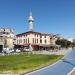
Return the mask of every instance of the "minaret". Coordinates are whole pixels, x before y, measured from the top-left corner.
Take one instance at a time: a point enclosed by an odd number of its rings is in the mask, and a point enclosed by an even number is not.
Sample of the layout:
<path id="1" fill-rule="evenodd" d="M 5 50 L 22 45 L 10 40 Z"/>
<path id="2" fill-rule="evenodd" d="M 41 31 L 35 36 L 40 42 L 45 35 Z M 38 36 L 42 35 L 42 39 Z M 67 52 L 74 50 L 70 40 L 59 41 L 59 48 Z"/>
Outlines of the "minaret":
<path id="1" fill-rule="evenodd" d="M 30 11 L 28 20 L 29 24 L 29 31 L 33 31 L 33 22 L 34 20 L 32 16 L 32 11 L 31 13 Z"/>

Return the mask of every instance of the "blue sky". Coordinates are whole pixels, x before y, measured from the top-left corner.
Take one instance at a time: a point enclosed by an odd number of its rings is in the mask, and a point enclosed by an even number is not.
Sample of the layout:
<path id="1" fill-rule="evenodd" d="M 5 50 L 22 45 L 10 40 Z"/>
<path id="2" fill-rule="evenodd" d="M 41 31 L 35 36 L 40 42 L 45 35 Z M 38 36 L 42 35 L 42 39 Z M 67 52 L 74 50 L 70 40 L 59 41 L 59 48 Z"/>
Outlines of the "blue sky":
<path id="1" fill-rule="evenodd" d="M 32 11 L 35 22 L 34 20 L 34 31 L 43 32 L 53 33 L 56 34 L 60 34 L 65 37 L 75 37 L 75 0 L 0 0 L 0 27 L 7 27 L 15 29 L 16 34 L 19 33 L 25 32 L 28 31 L 28 18 L 30 10 Z"/>

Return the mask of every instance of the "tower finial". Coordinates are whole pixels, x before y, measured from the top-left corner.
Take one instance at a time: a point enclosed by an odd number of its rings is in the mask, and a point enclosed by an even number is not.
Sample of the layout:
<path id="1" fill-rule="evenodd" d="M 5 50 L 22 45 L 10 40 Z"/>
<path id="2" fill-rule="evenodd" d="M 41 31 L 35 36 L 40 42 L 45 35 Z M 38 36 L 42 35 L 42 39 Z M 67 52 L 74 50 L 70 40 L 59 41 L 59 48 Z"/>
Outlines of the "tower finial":
<path id="1" fill-rule="evenodd" d="M 31 10 L 29 15 L 32 16 L 32 13 Z"/>

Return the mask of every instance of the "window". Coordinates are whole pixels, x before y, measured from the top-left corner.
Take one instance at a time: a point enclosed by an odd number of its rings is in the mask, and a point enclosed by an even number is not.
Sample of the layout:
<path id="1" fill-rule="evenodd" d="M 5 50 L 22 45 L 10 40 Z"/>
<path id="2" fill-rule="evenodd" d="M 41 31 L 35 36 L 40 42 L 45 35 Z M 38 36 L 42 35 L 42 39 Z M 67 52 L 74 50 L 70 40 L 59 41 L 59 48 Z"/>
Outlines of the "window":
<path id="1" fill-rule="evenodd" d="M 20 39 L 19 42 L 19 44 L 22 43 L 22 39 Z"/>
<path id="2" fill-rule="evenodd" d="M 26 42 L 27 44 L 27 40 L 26 38 Z"/>
<path id="3" fill-rule="evenodd" d="M 25 35 L 24 36 L 25 38 Z"/>
<path id="4" fill-rule="evenodd" d="M 52 37 L 49 39 L 52 40 Z"/>
<path id="5" fill-rule="evenodd" d="M 47 43 L 47 40 L 45 40 L 45 43 Z"/>
<path id="6" fill-rule="evenodd" d="M 17 43 L 18 45 L 18 41 L 17 39 Z"/>
<path id="7" fill-rule="evenodd" d="M 29 42 L 29 37 L 28 39 L 28 44 Z"/>
<path id="8" fill-rule="evenodd" d="M 19 39 L 19 43 L 20 45 L 20 41 Z"/>
<path id="9" fill-rule="evenodd" d="M 44 37 L 46 38 L 46 34 Z"/>
<path id="10" fill-rule="evenodd" d="M 25 44 L 25 40 L 24 38 L 24 42 Z"/>
<path id="11" fill-rule="evenodd" d="M 34 43 L 34 37 L 33 39 L 33 45 Z"/>
<path id="12" fill-rule="evenodd" d="M 40 38 L 42 38 L 42 35 L 40 35 Z"/>
<path id="13" fill-rule="evenodd" d="M 36 38 L 36 33 L 35 36 Z"/>
<path id="14" fill-rule="evenodd" d="M 38 44 L 38 40 L 37 38 L 37 42 Z"/>
<path id="15" fill-rule="evenodd" d="M 40 43 L 42 43 L 42 40 L 40 38 Z"/>
<path id="16" fill-rule="evenodd" d="M 27 33 L 26 36 L 27 38 Z"/>
<path id="17" fill-rule="evenodd" d="M 35 40 L 35 45 L 36 43 L 36 38 Z"/>
<path id="18" fill-rule="evenodd" d="M 21 42 L 22 44 L 22 39 L 20 40 Z"/>

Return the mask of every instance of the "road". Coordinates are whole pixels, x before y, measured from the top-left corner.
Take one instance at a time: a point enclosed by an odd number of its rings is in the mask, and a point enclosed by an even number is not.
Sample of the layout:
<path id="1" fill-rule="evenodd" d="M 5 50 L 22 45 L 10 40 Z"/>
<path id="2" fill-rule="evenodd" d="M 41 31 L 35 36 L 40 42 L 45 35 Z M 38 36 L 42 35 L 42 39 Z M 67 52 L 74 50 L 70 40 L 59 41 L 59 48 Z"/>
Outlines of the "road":
<path id="1" fill-rule="evenodd" d="M 62 59 L 55 63 L 44 68 L 31 72 L 27 74 L 23 74 L 26 75 L 67 75 L 75 66 L 75 49 L 70 50 L 66 55 L 65 53 L 65 55 Z"/>

